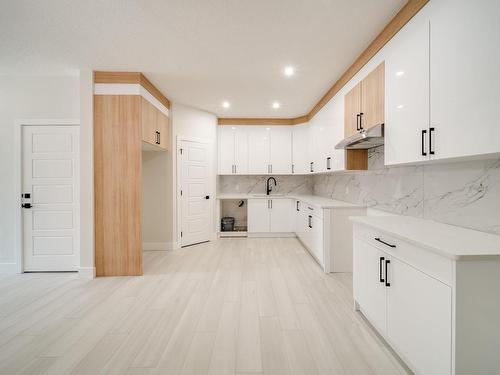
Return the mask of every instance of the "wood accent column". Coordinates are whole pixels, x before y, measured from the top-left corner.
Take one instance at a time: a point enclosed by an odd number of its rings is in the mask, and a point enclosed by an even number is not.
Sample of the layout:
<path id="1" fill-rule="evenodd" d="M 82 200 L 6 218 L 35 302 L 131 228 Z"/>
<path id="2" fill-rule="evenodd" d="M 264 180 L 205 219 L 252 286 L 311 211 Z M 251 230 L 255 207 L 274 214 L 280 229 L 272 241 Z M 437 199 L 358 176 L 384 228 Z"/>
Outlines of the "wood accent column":
<path id="1" fill-rule="evenodd" d="M 97 276 L 109 276 L 142 275 L 142 245 L 141 222 L 142 199 L 141 142 L 142 138 L 141 117 L 141 97 L 136 95 L 94 95 L 94 182 L 95 204 L 95 263 Z"/>

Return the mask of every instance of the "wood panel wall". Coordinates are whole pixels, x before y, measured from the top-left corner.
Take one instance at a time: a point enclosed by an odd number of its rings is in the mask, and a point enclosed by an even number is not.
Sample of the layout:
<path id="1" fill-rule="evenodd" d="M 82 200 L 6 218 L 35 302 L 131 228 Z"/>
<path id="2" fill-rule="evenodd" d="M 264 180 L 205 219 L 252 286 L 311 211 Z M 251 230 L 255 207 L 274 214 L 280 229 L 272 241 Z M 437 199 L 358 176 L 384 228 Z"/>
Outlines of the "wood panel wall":
<path id="1" fill-rule="evenodd" d="M 109 276 L 142 275 L 143 271 L 142 262 L 142 246 L 141 223 L 142 198 L 141 143 L 142 137 L 141 120 L 141 97 L 133 95 L 94 95 L 94 183 L 95 205 L 95 263 L 97 276 Z"/>

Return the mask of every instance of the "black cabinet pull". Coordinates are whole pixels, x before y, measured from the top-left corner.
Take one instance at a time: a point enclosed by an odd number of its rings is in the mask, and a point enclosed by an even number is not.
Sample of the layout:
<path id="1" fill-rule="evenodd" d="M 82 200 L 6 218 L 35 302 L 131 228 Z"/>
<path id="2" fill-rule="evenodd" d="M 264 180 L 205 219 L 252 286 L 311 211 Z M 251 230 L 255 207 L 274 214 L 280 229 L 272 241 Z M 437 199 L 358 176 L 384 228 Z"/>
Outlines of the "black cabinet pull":
<path id="1" fill-rule="evenodd" d="M 429 130 L 429 153 L 430 155 L 434 155 L 435 153 L 432 147 L 432 134 L 435 130 L 435 128 L 434 127 L 430 127 Z"/>
<path id="2" fill-rule="evenodd" d="M 161 134 L 162 133 L 158 132 L 158 144 L 161 144 Z"/>
<path id="3" fill-rule="evenodd" d="M 296 201 L 296 211 L 300 211 L 299 206 L 299 201 Z"/>
<path id="4" fill-rule="evenodd" d="M 312 228 L 312 216 L 310 215 L 308 215 L 308 224 L 309 228 Z"/>
<path id="5" fill-rule="evenodd" d="M 310 162 L 310 172 L 314 172 L 313 165 L 314 162 Z"/>
<path id="6" fill-rule="evenodd" d="M 421 140 L 421 152 L 422 156 L 427 156 L 427 153 L 425 151 L 425 135 L 427 132 L 428 131 L 424 129 L 423 131 L 422 129 Z"/>
<path id="7" fill-rule="evenodd" d="M 359 132 L 360 128 L 360 114 L 357 114 L 356 117 L 356 128 Z"/>
<path id="8" fill-rule="evenodd" d="M 24 203 L 20 206 L 22 206 L 22 208 L 26 208 L 28 209 L 32 208 L 32 207 L 31 203 Z"/>
<path id="9" fill-rule="evenodd" d="M 359 117 L 360 119 L 359 123 L 359 127 L 360 129 L 358 130 L 363 130 L 362 121 L 362 117 L 364 114 L 362 111 L 359 116 L 361 117 Z"/>
<path id="10" fill-rule="evenodd" d="M 294 164 L 292 164 L 291 169 L 292 174 L 296 173 L 294 171 Z"/>
<path id="11" fill-rule="evenodd" d="M 331 157 L 327 157 L 326 161 L 327 163 L 327 170 L 331 170 Z"/>
<path id="12" fill-rule="evenodd" d="M 386 261 L 385 259 L 385 285 L 386 287 L 390 287 L 391 284 L 390 284 L 388 276 L 388 265 L 390 262 L 391 261 L 387 259 Z"/>
<path id="13" fill-rule="evenodd" d="M 375 238 L 375 240 L 381 243 L 383 243 L 383 244 L 392 248 L 396 248 L 396 245 L 392 244 L 390 244 L 384 241 L 379 238 Z"/>
<path id="14" fill-rule="evenodd" d="M 205 197 L 206 200 L 210 199 L 210 197 L 211 196 L 207 195 Z"/>
<path id="15" fill-rule="evenodd" d="M 383 275 L 383 269 L 382 271 L 383 266 L 383 262 L 385 259 L 384 257 L 380 257 L 379 260 L 379 281 L 382 283 L 386 282 L 385 281 Z"/>

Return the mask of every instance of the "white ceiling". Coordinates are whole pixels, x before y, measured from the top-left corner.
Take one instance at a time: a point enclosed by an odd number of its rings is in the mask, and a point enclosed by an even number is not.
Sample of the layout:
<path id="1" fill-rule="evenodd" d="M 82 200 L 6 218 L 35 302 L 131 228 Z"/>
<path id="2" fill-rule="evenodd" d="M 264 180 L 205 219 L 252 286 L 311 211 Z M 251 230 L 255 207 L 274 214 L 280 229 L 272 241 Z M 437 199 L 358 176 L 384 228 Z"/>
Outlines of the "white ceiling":
<path id="1" fill-rule="evenodd" d="M 305 114 L 328 89 L 404 4 L 405 0 L 138 0 L 0 0 L 0 74 L 58 74 L 79 69 L 142 71 L 170 99 L 216 113 L 220 117 L 292 117 Z M 282 73 L 286 65 L 294 66 L 297 74 L 287 79 Z M 282 107 L 275 111 L 271 106 L 273 101 L 279 101 Z M 223 109 L 221 104 L 224 99 L 231 103 L 230 109 Z"/>

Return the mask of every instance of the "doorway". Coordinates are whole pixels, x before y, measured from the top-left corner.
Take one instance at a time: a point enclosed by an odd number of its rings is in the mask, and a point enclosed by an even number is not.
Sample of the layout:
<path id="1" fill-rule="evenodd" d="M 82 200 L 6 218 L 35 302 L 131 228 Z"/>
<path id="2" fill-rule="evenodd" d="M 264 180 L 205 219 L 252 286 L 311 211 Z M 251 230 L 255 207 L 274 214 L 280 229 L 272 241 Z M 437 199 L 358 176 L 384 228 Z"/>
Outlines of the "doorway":
<path id="1" fill-rule="evenodd" d="M 79 168 L 79 127 L 62 125 L 22 125 L 21 130 L 21 201 L 23 270 L 27 272 L 60 271 L 77 271 L 79 266 L 80 243 Z"/>
<path id="2" fill-rule="evenodd" d="M 210 189 L 210 155 L 208 143 L 189 140 L 183 140 L 179 142 L 180 148 L 178 156 L 178 165 L 180 173 L 180 182 L 179 186 L 180 202 L 180 229 L 181 233 L 180 242 L 181 247 L 192 245 L 210 240 L 212 212 L 212 202 L 214 198 L 211 194 Z"/>

